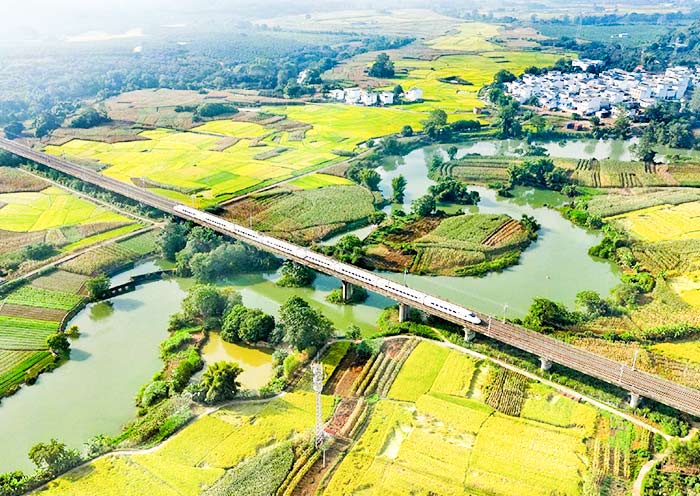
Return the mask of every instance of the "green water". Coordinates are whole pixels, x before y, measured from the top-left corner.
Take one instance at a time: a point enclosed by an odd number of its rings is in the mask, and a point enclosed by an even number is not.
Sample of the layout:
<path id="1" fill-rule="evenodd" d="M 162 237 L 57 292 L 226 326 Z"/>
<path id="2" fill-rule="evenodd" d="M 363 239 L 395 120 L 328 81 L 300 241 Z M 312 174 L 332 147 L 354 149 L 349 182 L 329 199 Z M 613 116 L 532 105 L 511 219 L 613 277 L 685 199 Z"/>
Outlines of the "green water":
<path id="1" fill-rule="evenodd" d="M 258 389 L 268 383 L 272 376 L 273 371 L 271 354 L 273 350 L 264 349 L 226 342 L 221 337 L 219 333 L 211 332 L 207 341 L 202 350 L 202 356 L 206 365 L 220 361 L 237 362 L 243 370 L 238 379 L 242 386 L 247 389 Z"/>
<path id="2" fill-rule="evenodd" d="M 134 397 L 141 385 L 148 381 L 162 366 L 159 356 L 159 344 L 167 335 L 166 330 L 169 315 L 178 307 L 185 294 L 179 281 L 158 281 L 139 287 L 135 292 L 113 298 L 113 307 L 105 303 L 91 304 L 70 322 L 80 327 L 81 336 L 72 342 L 71 360 L 51 373 L 41 375 L 36 384 L 21 389 L 17 394 L 2 400 L 0 409 L 0 473 L 15 469 L 31 471 L 33 467 L 26 454 L 34 444 L 56 438 L 74 447 L 79 447 L 92 436 L 104 433 L 114 435 L 135 415 Z M 123 280 L 134 274 L 153 270 L 156 265 L 149 263 L 121 275 L 117 280 Z"/>
<path id="3" fill-rule="evenodd" d="M 542 226 L 538 239 L 522 254 L 520 264 L 499 273 L 492 273 L 480 278 L 430 277 L 409 274 L 405 279 L 408 285 L 446 298 L 452 301 L 483 312 L 502 315 L 506 304 L 508 316 L 521 316 L 527 312 L 533 298 L 542 296 L 572 305 L 578 292 L 588 288 L 606 296 L 619 281 L 615 267 L 606 261 L 592 259 L 587 253 L 589 248 L 599 242 L 600 235 L 576 227 L 547 205 L 555 207 L 563 204 L 567 199 L 555 192 L 521 188 L 516 189 L 514 198 L 506 199 L 497 197 L 494 191 L 480 187 L 471 187 L 480 192 L 481 200 L 478 206 L 465 208 L 468 212 L 504 213 L 518 219 L 523 214 L 534 216 Z M 382 178 L 379 189 L 387 196 L 391 191 L 391 179 L 402 173 L 406 179 L 405 208 L 415 199 L 425 194 L 433 181 L 427 178 L 427 164 L 435 153 L 445 153 L 446 146 L 435 146 L 413 151 L 404 157 L 389 157 L 379 171 Z M 387 277 L 400 281 L 404 280 L 403 274 L 387 273 Z M 445 210 L 455 210 L 458 206 L 444 205 Z"/>

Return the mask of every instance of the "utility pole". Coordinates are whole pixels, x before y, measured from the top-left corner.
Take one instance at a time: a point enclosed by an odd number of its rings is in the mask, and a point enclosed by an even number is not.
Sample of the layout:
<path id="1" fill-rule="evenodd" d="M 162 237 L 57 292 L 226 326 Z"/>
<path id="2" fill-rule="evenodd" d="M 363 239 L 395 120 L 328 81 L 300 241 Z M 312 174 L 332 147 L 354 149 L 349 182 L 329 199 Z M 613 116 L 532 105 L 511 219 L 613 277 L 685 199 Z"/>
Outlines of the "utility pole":
<path id="1" fill-rule="evenodd" d="M 505 323 L 506 321 L 506 315 L 508 307 L 508 304 L 506 303 L 503 308 L 503 317 L 502 322 Z"/>
<path id="2" fill-rule="evenodd" d="M 635 370 L 636 362 L 638 357 L 639 351 L 638 347 L 636 350 L 635 348 L 634 358 L 633 356 L 632 370 Z"/>
<path id="3" fill-rule="evenodd" d="M 315 445 L 316 449 L 322 449 L 323 453 L 323 466 L 325 467 L 325 444 L 326 435 L 323 424 L 322 400 L 323 380 L 323 367 L 320 362 L 315 362 L 311 365 L 313 376 L 313 389 L 316 394 L 316 415 L 315 438 Z"/>

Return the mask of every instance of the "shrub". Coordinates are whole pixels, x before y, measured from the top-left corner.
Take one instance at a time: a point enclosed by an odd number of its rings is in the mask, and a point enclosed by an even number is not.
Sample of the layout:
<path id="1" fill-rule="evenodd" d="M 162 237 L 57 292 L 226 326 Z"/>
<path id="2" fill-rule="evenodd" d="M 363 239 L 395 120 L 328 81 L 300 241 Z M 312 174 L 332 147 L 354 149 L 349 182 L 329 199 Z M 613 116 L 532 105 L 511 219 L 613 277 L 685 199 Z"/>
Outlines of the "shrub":
<path id="1" fill-rule="evenodd" d="M 178 350 L 183 347 L 183 345 L 190 343 L 192 341 L 192 337 L 189 331 L 185 330 L 181 330 L 174 333 L 167 339 L 160 344 L 161 352 L 161 357 L 164 357 Z"/>
<path id="2" fill-rule="evenodd" d="M 169 390 L 167 381 L 158 380 L 151 383 L 145 388 L 141 396 L 141 405 L 146 407 L 151 406 L 159 402 L 168 397 L 168 392 Z"/>

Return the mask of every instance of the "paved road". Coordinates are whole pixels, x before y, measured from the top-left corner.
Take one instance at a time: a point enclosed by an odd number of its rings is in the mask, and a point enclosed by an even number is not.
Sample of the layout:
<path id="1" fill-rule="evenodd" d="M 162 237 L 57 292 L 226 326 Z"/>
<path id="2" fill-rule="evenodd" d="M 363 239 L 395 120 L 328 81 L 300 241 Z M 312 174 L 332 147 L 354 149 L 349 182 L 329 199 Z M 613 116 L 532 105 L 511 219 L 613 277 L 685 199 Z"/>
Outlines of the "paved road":
<path id="1" fill-rule="evenodd" d="M 279 249 L 280 245 L 290 245 L 265 235 L 258 235 L 262 241 L 252 241 L 249 237 L 239 236 L 222 226 L 223 218 L 211 217 L 216 221 L 197 221 L 219 232 L 236 237 L 267 250 L 311 267 L 325 273 L 440 317 L 474 331 L 535 355 L 547 361 L 561 365 L 620 387 L 635 395 L 652 399 L 696 416 L 700 416 L 700 390 L 693 389 L 631 367 L 513 324 L 494 321 L 487 325 L 488 318 L 485 314 L 480 316 L 484 322 L 480 325 L 475 325 L 438 309 L 435 305 L 428 305 L 383 286 L 386 280 L 378 276 L 318 255 L 329 262 L 323 265 L 309 261 L 303 256 L 296 256 Z M 191 219 L 174 210 L 177 203 L 138 187 L 108 177 L 60 158 L 42 153 L 15 142 L 0 138 L 0 147 L 18 155 L 162 210 L 171 214 Z M 348 272 L 361 272 L 367 275 L 363 280 L 348 274 Z M 376 282 L 367 282 L 367 276 Z M 429 295 L 418 292 L 423 296 Z"/>

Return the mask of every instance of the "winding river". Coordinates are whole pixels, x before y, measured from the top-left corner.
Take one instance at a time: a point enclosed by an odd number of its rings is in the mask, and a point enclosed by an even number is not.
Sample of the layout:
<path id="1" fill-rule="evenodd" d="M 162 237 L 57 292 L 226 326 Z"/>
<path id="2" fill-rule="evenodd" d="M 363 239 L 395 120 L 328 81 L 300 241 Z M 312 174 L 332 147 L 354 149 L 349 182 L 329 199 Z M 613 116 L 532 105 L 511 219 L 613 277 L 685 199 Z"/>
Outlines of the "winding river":
<path id="1" fill-rule="evenodd" d="M 70 322 L 80 327 L 81 335 L 73 344 L 70 361 L 52 373 L 42 375 L 34 386 L 26 387 L 0 404 L 0 473 L 17 469 L 32 471 L 32 466 L 26 455 L 31 446 L 54 437 L 76 448 L 97 434 L 115 435 L 135 414 L 134 395 L 160 369 L 159 344 L 166 336 L 168 317 L 178 310 L 191 280 L 173 279 L 145 284 L 132 293 L 115 297 L 112 305 L 101 303 L 89 305 Z M 533 297 L 542 296 L 571 304 L 579 290 L 592 289 L 606 295 L 619 279 L 614 269 L 608 262 L 592 260 L 587 253 L 588 248 L 599 241 L 599 236 L 574 226 L 545 205 L 558 206 L 565 200 L 557 193 L 518 189 L 513 199 L 500 199 L 490 190 L 477 188 L 483 198 L 478 206 L 469 211 L 506 213 L 518 219 L 523 214 L 534 215 L 542 226 L 539 239 L 524 252 L 519 265 L 481 278 L 432 277 L 408 275 L 406 281 L 409 285 L 483 311 L 501 315 L 505 309 L 509 316 L 524 315 Z M 291 295 L 300 295 L 330 318 L 341 332 L 353 322 L 369 335 L 381 310 L 393 302 L 373 293 L 364 304 L 355 306 L 332 305 L 325 301 L 326 295 L 340 283 L 333 278 L 319 274 L 311 288 L 280 288 L 273 282 L 280 276 L 274 272 L 233 277 L 223 282 L 239 290 L 246 305 L 274 314 Z M 391 179 L 401 173 L 407 178 L 406 205 L 424 193 L 432 182 L 427 177 L 426 163 L 434 153 L 444 153 L 445 147 L 429 147 L 414 151 L 402 158 L 390 157 L 380 169 L 382 192 L 389 193 Z M 223 343 L 216 335 L 212 335 L 204 350 L 205 361 L 224 359 L 236 360 L 249 370 L 245 386 L 255 388 L 264 383 L 271 372 L 268 352 Z M 157 269 L 157 263 L 147 262 L 112 279 L 114 283 L 124 282 L 132 275 Z M 475 143 L 460 147 L 460 153 L 470 153 L 489 145 L 497 151 L 498 146 Z M 404 281 L 403 274 L 385 275 L 399 281 Z M 359 232 L 366 235 L 370 228 Z"/>

